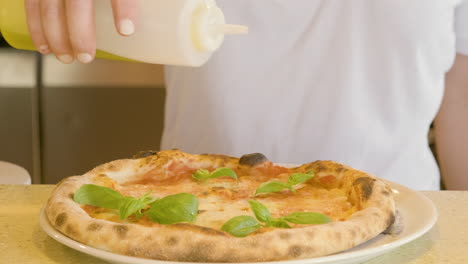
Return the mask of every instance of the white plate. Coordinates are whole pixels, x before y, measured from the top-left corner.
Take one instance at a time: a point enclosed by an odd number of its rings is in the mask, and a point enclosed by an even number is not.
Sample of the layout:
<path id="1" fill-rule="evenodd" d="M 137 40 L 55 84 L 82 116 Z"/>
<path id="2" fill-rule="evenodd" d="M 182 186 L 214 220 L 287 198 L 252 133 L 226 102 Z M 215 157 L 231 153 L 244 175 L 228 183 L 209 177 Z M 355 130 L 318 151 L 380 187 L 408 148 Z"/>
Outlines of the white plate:
<path id="1" fill-rule="evenodd" d="M 404 230 L 398 235 L 380 235 L 373 239 L 355 248 L 336 254 L 322 257 L 289 261 L 265 262 L 261 264 L 348 264 L 359 263 L 373 258 L 414 240 L 429 231 L 433 226 L 437 220 L 437 212 L 432 202 L 426 197 L 419 193 L 397 184 L 388 182 L 394 190 L 397 206 L 402 216 L 404 224 Z M 188 264 L 188 262 L 182 262 L 162 261 L 131 257 L 121 255 L 112 253 L 87 246 L 69 238 L 56 230 L 51 226 L 45 214 L 44 210 L 41 210 L 40 217 L 40 225 L 47 234 L 59 242 L 71 248 L 107 261 L 113 263 L 142 264 Z"/>

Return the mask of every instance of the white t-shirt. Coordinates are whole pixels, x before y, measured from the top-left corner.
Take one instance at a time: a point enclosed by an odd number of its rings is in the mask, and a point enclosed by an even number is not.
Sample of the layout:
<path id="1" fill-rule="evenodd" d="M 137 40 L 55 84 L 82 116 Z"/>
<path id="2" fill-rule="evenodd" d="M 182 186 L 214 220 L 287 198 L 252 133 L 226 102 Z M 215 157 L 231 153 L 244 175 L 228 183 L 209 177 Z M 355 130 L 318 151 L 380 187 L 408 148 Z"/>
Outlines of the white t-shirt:
<path id="1" fill-rule="evenodd" d="M 249 25 L 250 33 L 246 36 L 228 36 L 221 48 L 205 66 L 199 68 L 181 67 L 166 67 L 167 92 L 165 125 L 162 144 L 163 149 L 176 148 L 193 153 L 222 153 L 237 156 L 247 153 L 261 152 L 274 162 L 300 164 L 317 160 L 334 160 L 419 190 L 439 189 L 439 171 L 428 144 L 427 136 L 430 125 L 438 110 L 443 96 L 444 76 L 453 63 L 456 52 L 455 13 L 458 0 L 349 0 L 217 0 L 218 4 L 224 10 L 228 22 Z M 459 51 L 468 52 L 468 10 L 459 10 L 460 22 L 456 27 L 460 32 Z"/>

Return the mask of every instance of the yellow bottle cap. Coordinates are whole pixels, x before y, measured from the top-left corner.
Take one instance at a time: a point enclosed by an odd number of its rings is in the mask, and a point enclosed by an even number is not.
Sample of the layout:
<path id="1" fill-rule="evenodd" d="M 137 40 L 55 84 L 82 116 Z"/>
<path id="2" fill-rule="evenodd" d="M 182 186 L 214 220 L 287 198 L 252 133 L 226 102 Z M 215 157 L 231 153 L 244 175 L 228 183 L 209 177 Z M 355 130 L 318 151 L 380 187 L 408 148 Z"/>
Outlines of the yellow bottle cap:
<path id="1" fill-rule="evenodd" d="M 18 1 L 4 0 L 0 0 L 0 31 L 4 39 L 13 47 L 18 49 L 31 50 L 35 50 L 34 46 L 30 37 L 27 25 L 26 18 L 25 14 L 24 1 L 20 0 Z"/>

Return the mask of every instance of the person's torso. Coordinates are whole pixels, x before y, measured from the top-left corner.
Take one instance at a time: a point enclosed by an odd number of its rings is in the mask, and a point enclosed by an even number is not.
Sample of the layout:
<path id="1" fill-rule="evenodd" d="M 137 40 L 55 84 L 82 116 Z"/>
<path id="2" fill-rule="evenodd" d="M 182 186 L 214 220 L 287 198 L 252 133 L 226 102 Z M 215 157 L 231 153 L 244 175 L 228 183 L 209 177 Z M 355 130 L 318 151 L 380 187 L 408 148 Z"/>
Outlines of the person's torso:
<path id="1" fill-rule="evenodd" d="M 360 0 L 352 1 L 330 0 L 217 0 L 229 22 L 249 25 L 250 33 L 246 36 L 228 36 L 221 48 L 206 65 L 200 68 L 166 67 L 167 96 L 165 125 L 162 148 L 177 148 L 194 153 L 220 153 L 238 156 L 246 153 L 261 152 L 275 162 L 298 164 L 315 160 L 335 160 L 417 189 L 433 189 L 438 187 L 438 171 L 428 146 L 427 137 L 428 129 L 442 99 L 444 74 L 451 66 L 455 54 L 453 17 L 456 0 L 388 0 L 374 1 Z"/>

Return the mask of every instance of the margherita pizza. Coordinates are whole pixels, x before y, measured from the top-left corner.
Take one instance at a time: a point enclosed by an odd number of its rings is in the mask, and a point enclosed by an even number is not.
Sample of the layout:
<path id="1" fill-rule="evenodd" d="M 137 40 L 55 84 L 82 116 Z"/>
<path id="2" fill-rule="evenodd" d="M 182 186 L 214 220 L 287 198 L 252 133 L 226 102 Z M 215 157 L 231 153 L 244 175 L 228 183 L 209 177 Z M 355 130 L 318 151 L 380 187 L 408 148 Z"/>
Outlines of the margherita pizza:
<path id="1" fill-rule="evenodd" d="M 89 246 L 128 256 L 162 260 L 197 262 L 255 262 L 309 258 L 327 255 L 349 249 L 373 238 L 393 224 L 395 217 L 395 206 L 391 189 L 383 182 L 369 174 L 332 161 L 317 161 L 291 168 L 272 163 L 262 154 L 249 154 L 238 158 L 221 155 L 193 155 L 177 150 L 169 150 L 155 153 L 146 153 L 131 159 L 118 160 L 101 165 L 83 175 L 66 178 L 57 185 L 45 207 L 47 216 L 52 226 L 69 237 Z"/>

